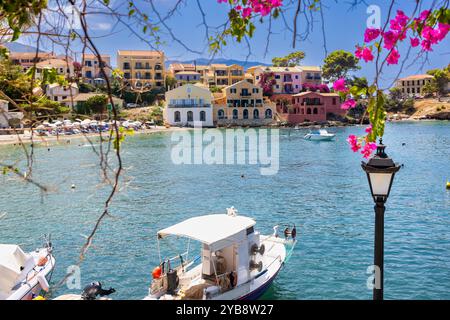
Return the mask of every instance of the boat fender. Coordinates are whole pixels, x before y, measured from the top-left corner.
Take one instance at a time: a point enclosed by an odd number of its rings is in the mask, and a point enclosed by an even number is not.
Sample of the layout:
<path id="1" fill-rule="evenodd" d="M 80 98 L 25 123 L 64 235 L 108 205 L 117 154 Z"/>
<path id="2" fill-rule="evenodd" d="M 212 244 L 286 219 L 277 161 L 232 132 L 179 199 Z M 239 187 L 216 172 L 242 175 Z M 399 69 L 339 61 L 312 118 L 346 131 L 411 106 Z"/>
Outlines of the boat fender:
<path id="1" fill-rule="evenodd" d="M 296 232 L 296 227 L 294 226 L 292 230 L 291 235 L 292 239 L 294 239 L 295 241 L 297 230 Z"/>
<path id="2" fill-rule="evenodd" d="M 263 255 L 265 251 L 265 247 L 263 243 L 258 249 L 258 245 L 257 244 L 253 244 L 251 248 L 251 251 L 252 255 L 256 255 L 258 253 L 262 255 Z"/>
<path id="3" fill-rule="evenodd" d="M 251 260 L 249 266 L 250 270 L 252 270 L 257 269 L 260 273 L 261 271 L 263 266 L 262 261 L 261 261 L 257 263 L 255 261 Z"/>
<path id="4" fill-rule="evenodd" d="M 160 266 L 158 266 L 153 269 L 152 274 L 153 279 L 159 279 L 161 276 L 162 270 Z"/>
<path id="5" fill-rule="evenodd" d="M 168 273 L 167 271 L 167 283 L 168 281 L 167 293 L 172 295 L 175 294 L 175 290 L 176 290 L 179 284 L 179 278 L 177 274 L 177 271 L 172 269 L 169 269 Z"/>
<path id="6" fill-rule="evenodd" d="M 43 291 L 48 292 L 49 290 L 49 285 L 47 279 L 46 279 L 44 274 L 40 273 L 37 276 L 37 280 Z"/>

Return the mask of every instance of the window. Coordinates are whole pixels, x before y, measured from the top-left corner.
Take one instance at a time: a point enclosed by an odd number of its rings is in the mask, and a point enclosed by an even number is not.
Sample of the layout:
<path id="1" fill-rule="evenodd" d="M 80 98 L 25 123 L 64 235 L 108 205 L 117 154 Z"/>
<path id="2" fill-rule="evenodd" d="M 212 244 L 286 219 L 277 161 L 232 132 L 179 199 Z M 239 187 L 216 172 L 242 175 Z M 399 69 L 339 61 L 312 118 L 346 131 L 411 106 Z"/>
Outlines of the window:
<path id="1" fill-rule="evenodd" d="M 235 109 L 233 111 L 233 119 L 238 119 L 238 111 L 239 110 Z"/>
<path id="2" fill-rule="evenodd" d="M 126 61 L 123 65 L 123 67 L 125 70 L 130 69 L 130 64 L 127 62 Z"/>
<path id="3" fill-rule="evenodd" d="M 224 112 L 225 111 L 221 109 L 219 110 L 218 111 L 218 119 L 224 119 L 225 117 Z"/>
<path id="4" fill-rule="evenodd" d="M 259 93 L 259 89 L 257 88 L 253 88 L 253 91 L 251 92 L 255 93 Z"/>
<path id="5" fill-rule="evenodd" d="M 311 108 L 307 108 L 307 114 L 311 114 Z"/>
<path id="6" fill-rule="evenodd" d="M 277 83 L 276 88 L 279 89 L 279 85 Z"/>
<path id="7" fill-rule="evenodd" d="M 90 71 L 86 71 L 86 78 L 92 78 L 92 72 Z"/>
<path id="8" fill-rule="evenodd" d="M 206 121 L 206 113 L 205 111 L 201 111 L 200 114 L 200 121 L 204 121 L 202 122 Z"/>
<path id="9" fill-rule="evenodd" d="M 258 109 L 255 109 L 253 112 L 253 118 L 255 119 L 259 119 L 259 113 Z"/>
<path id="10" fill-rule="evenodd" d="M 271 119 L 272 117 L 272 110 L 270 109 L 266 109 L 265 114 L 265 118 L 267 119 Z"/>
<path id="11" fill-rule="evenodd" d="M 193 120 L 193 113 L 192 111 L 188 111 L 187 114 L 187 120 L 188 122 L 192 122 Z"/>
<path id="12" fill-rule="evenodd" d="M 181 121 L 180 116 L 180 112 L 178 111 L 177 110 L 174 114 L 174 120 L 175 122 L 179 122 Z"/>
<path id="13" fill-rule="evenodd" d="M 243 112 L 243 119 L 248 119 L 248 109 L 244 109 Z"/>
<path id="14" fill-rule="evenodd" d="M 256 80 L 259 80 L 259 76 L 256 76 Z"/>
<path id="15" fill-rule="evenodd" d="M 280 79 L 280 75 L 275 75 L 275 79 Z"/>
<path id="16" fill-rule="evenodd" d="M 336 98 L 333 97 L 332 102 L 333 105 L 336 105 Z"/>
<path id="17" fill-rule="evenodd" d="M 298 75 L 295 75 L 295 79 L 298 79 L 299 78 Z"/>
<path id="18" fill-rule="evenodd" d="M 318 109 L 316 108 L 313 109 L 313 114 L 318 114 Z"/>

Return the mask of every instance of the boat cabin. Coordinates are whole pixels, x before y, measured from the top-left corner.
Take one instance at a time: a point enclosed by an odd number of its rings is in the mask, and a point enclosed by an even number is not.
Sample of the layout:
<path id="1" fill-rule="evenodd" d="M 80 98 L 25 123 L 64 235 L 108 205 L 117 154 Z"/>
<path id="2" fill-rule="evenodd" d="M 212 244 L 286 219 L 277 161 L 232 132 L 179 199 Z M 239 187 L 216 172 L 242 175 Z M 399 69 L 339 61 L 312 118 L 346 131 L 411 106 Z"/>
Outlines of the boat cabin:
<path id="1" fill-rule="evenodd" d="M 188 266 L 192 264 L 188 261 L 181 261 L 181 267 L 176 269 L 176 285 L 179 295 L 186 299 L 191 298 L 202 299 L 204 293 L 209 298 L 230 290 L 248 281 L 261 270 L 262 263 L 257 261 L 256 256 L 251 254 L 253 248 L 257 250 L 260 246 L 260 234 L 254 230 L 255 221 L 251 218 L 229 214 L 208 215 L 192 218 L 162 230 L 158 232 L 158 240 L 171 235 L 188 238 L 201 242 L 200 264 L 187 271 Z M 152 291 L 157 291 L 158 287 L 167 293 L 174 294 L 174 289 L 169 282 L 165 285 L 165 281 L 170 282 L 172 270 L 162 270 L 162 282 L 154 287 Z"/>

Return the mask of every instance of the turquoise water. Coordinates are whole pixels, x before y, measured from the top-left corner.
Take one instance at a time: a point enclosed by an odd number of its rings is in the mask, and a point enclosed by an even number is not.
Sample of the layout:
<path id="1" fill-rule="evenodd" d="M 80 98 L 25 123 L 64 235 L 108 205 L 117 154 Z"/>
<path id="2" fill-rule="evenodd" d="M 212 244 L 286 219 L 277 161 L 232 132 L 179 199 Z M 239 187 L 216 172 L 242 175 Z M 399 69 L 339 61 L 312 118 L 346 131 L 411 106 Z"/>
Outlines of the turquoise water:
<path id="1" fill-rule="evenodd" d="M 301 140 L 304 131 L 280 130 L 280 169 L 277 175 L 261 176 L 258 166 L 241 165 L 174 165 L 171 161 L 170 134 L 143 135 L 127 138 L 124 152 L 125 180 L 127 185 L 114 201 L 111 210 L 112 217 L 104 221 L 81 268 L 82 287 L 94 279 L 116 288 L 115 299 L 139 299 L 146 295 L 153 267 L 158 263 L 155 236 L 156 231 L 188 217 L 222 211 L 233 205 L 243 214 L 254 217 L 260 230 L 269 234 L 277 222 L 293 221 L 299 226 L 299 241 L 289 263 L 264 297 L 278 299 L 371 299 L 372 292 L 367 287 L 367 267 L 373 263 L 373 205 L 366 178 L 360 166 L 361 158 L 349 150 L 345 140 L 348 134 L 362 134 L 364 127 L 332 128 L 337 134 L 337 141 L 317 143 Z M 450 124 L 446 122 L 388 123 L 384 141 L 388 145 L 387 153 L 404 166 L 396 177 L 387 208 L 385 220 L 385 299 L 450 299 L 450 192 L 445 189 L 446 178 L 450 179 Z M 0 178 L 0 219 L 0 243 L 18 243 L 31 250 L 39 245 L 42 233 L 51 233 L 57 261 L 53 282 L 57 282 L 65 273 L 67 267 L 77 261 L 79 249 L 101 211 L 108 189 L 101 182 L 97 160 L 90 147 L 73 144 L 36 148 L 34 178 L 52 186 L 55 191 L 44 196 L 33 186 L 20 182 L 9 175 Z M 0 161 L 11 161 L 23 157 L 19 147 L 0 147 Z M 80 292 L 61 287 L 56 294 Z"/>

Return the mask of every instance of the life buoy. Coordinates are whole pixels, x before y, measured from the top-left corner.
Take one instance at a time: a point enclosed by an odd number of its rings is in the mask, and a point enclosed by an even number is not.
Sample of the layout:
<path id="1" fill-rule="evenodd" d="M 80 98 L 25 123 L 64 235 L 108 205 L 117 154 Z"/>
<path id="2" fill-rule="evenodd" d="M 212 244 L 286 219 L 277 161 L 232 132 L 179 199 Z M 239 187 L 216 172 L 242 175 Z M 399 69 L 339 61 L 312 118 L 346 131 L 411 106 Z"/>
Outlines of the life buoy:
<path id="1" fill-rule="evenodd" d="M 44 257 L 40 257 L 38 261 L 37 266 L 41 267 L 45 265 L 47 263 L 48 259 L 46 256 Z"/>
<path id="2" fill-rule="evenodd" d="M 153 279 L 159 279 L 161 276 L 162 270 L 160 266 L 158 266 L 153 269 L 152 274 Z"/>

